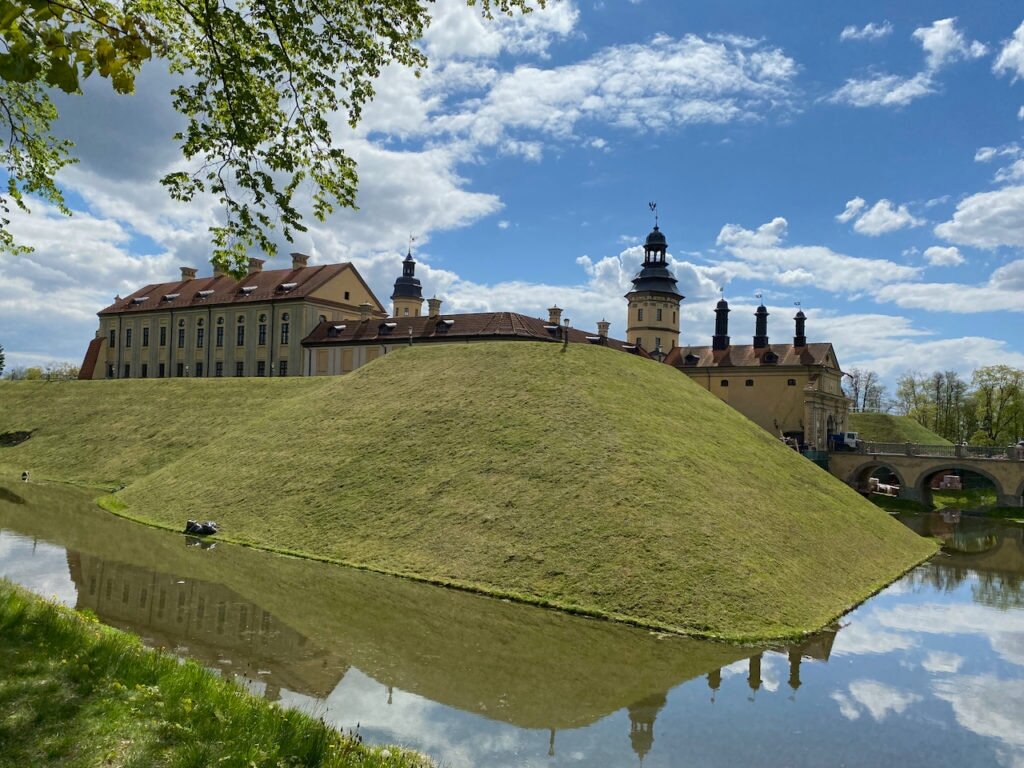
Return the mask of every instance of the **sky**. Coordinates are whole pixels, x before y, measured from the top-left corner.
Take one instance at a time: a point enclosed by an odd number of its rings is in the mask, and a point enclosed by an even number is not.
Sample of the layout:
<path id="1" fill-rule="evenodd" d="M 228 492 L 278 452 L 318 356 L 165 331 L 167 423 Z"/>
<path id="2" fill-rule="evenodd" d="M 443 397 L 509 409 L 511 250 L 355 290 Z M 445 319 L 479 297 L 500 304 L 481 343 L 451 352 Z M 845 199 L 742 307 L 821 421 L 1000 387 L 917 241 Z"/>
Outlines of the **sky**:
<path id="1" fill-rule="evenodd" d="M 311 255 L 311 263 L 352 261 L 386 307 L 411 236 L 425 295 L 443 298 L 443 312 L 505 310 L 545 317 L 552 303 L 564 308 L 574 327 L 592 330 L 600 318 L 611 321 L 611 336 L 625 337 L 626 293 L 642 259 L 642 242 L 654 223 L 648 203 L 655 200 L 682 294 L 681 344 L 710 344 L 714 303 L 724 294 L 731 304 L 730 330 L 734 343 L 750 343 L 758 293 L 770 311 L 769 338 L 790 342 L 797 302 L 807 315 L 808 340 L 833 342 L 842 368 L 874 369 L 890 385 L 904 373 L 1024 363 L 1024 7 L 1001 1 L 820 3 L 749 0 L 681 3 L 667 0 L 555 0 L 525 17 L 487 21 L 461 0 L 437 0 L 423 46 L 431 64 L 419 79 L 400 67 L 385 71 L 357 129 L 336 118 L 336 141 L 359 162 L 359 209 L 339 211 L 286 244 L 264 268 L 285 268 L 294 249 Z M 28 256 L 0 255 L 0 338 L 10 366 L 81 360 L 102 307 L 148 283 L 175 280 L 182 264 L 210 274 L 208 226 L 218 218 L 216 200 L 174 203 L 157 180 L 183 163 L 172 135 L 182 122 L 169 105 L 170 76 L 155 63 L 142 72 L 134 97 L 115 96 L 105 81 L 87 80 L 84 96 L 57 96 L 60 134 L 75 140 L 80 161 L 57 176 L 75 214 L 68 219 L 37 199 L 29 215 L 14 213 L 11 231 L 36 250 Z"/>

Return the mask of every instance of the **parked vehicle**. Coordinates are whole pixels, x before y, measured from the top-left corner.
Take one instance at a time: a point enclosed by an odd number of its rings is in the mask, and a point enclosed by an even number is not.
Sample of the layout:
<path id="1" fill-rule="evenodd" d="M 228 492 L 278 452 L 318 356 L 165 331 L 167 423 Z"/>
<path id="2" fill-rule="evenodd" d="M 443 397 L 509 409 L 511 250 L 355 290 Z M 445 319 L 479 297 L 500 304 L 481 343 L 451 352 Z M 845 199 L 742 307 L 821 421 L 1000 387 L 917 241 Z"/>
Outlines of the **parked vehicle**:
<path id="1" fill-rule="evenodd" d="M 859 437 L 859 433 L 855 432 L 843 432 L 829 435 L 829 443 L 833 451 L 852 451 L 857 449 L 863 442 Z"/>

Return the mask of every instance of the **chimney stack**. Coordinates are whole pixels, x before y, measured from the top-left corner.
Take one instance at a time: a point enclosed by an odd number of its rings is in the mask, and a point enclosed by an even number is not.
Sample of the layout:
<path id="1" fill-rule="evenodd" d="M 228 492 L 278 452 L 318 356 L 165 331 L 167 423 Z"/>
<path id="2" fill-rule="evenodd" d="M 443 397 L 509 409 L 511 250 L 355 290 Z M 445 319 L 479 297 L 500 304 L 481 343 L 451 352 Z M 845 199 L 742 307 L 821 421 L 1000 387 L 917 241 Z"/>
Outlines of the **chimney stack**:
<path id="1" fill-rule="evenodd" d="M 597 323 L 598 335 L 602 338 L 607 338 L 610 326 L 610 323 L 603 319 Z"/>
<path id="2" fill-rule="evenodd" d="M 428 316 L 432 318 L 439 317 L 441 313 L 441 308 L 442 300 L 435 297 L 428 299 Z"/>
<path id="3" fill-rule="evenodd" d="M 712 349 L 717 351 L 729 349 L 730 344 L 730 338 L 728 334 L 728 315 L 730 311 L 727 301 L 723 298 L 718 302 L 715 312 L 716 316 L 715 327 L 715 333 L 712 339 Z"/>
<path id="4" fill-rule="evenodd" d="M 757 309 L 755 313 L 755 334 L 753 338 L 753 348 L 759 349 L 768 347 L 769 342 L 767 328 L 767 319 L 769 314 L 766 308 L 762 303 Z"/>
<path id="5" fill-rule="evenodd" d="M 372 308 L 372 304 L 365 302 L 359 305 L 360 313 L 360 322 L 365 322 L 370 319 Z"/>
<path id="6" fill-rule="evenodd" d="M 227 274 L 223 266 L 218 260 L 213 263 L 213 276 L 216 278 Z"/>
<path id="7" fill-rule="evenodd" d="M 183 266 L 180 268 L 181 276 L 181 280 L 184 281 L 195 279 L 197 272 L 196 268 Z"/>
<path id="8" fill-rule="evenodd" d="M 805 332 L 805 323 L 806 317 L 802 310 L 799 310 L 794 319 L 795 321 L 795 334 L 793 342 L 793 346 L 796 348 L 801 348 L 806 346 L 807 342 Z"/>
<path id="9" fill-rule="evenodd" d="M 561 325 L 561 321 L 562 309 L 557 307 L 556 305 L 548 309 L 549 315 L 549 323 L 553 325 Z"/>
<path id="10" fill-rule="evenodd" d="M 247 274 L 250 275 L 256 274 L 262 271 L 264 260 L 257 258 L 250 258 L 248 261 L 248 265 Z"/>
<path id="11" fill-rule="evenodd" d="M 297 252 L 291 253 L 292 261 L 292 269 L 306 268 L 309 257 L 308 255 Z"/>

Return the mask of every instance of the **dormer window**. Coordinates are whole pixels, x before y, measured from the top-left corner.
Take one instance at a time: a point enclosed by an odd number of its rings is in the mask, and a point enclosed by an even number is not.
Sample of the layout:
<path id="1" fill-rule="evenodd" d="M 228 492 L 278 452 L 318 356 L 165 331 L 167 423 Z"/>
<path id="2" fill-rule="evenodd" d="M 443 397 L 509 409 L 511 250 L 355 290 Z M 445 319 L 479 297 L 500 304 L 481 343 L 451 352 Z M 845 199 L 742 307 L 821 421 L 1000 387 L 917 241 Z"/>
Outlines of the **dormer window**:
<path id="1" fill-rule="evenodd" d="M 149 300 L 149 296 L 144 296 L 140 297 L 136 297 L 131 300 L 131 304 L 138 305 L 143 303 Z"/>
<path id="2" fill-rule="evenodd" d="M 296 288 L 298 284 L 297 282 L 286 282 L 279 285 L 279 290 L 283 292 L 289 292 Z"/>
<path id="3" fill-rule="evenodd" d="M 699 361 L 700 357 L 689 352 L 684 358 L 684 365 L 691 366 L 695 366 Z"/>
<path id="4" fill-rule="evenodd" d="M 385 322 L 380 325 L 378 331 L 378 335 L 387 335 L 391 333 L 396 327 L 398 323 L 390 322 Z"/>
<path id="5" fill-rule="evenodd" d="M 454 320 L 450 319 L 442 319 L 437 322 L 436 327 L 436 333 L 447 333 L 450 328 L 454 323 Z"/>
<path id="6" fill-rule="evenodd" d="M 341 332 L 345 330 L 347 326 L 343 324 L 336 325 L 329 326 L 327 334 L 330 337 L 334 337 L 339 336 Z"/>
<path id="7" fill-rule="evenodd" d="M 162 296 L 162 301 L 166 302 L 170 302 L 176 300 L 181 295 L 178 293 L 169 293 Z"/>
<path id="8" fill-rule="evenodd" d="M 763 356 L 761 361 L 765 364 L 776 364 L 779 360 L 779 356 L 775 353 L 769 350 Z"/>
<path id="9" fill-rule="evenodd" d="M 252 285 L 250 286 L 245 286 L 241 287 L 240 292 L 243 295 L 247 296 L 251 294 L 255 291 L 257 286 Z"/>
<path id="10" fill-rule="evenodd" d="M 211 289 L 202 290 L 197 292 L 196 296 L 198 300 L 203 300 L 214 294 L 214 290 Z"/>

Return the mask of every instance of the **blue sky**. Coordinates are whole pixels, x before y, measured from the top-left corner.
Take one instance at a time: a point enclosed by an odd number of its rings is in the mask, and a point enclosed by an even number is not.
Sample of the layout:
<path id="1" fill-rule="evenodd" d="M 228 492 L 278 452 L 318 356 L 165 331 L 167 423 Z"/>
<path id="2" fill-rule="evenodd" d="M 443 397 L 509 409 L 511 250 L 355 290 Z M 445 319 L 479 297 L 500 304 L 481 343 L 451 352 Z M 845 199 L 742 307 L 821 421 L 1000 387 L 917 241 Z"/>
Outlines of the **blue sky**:
<path id="1" fill-rule="evenodd" d="M 432 65 L 419 80 L 399 69 L 385 72 L 362 124 L 353 131 L 337 119 L 337 140 L 360 162 L 360 210 L 340 212 L 283 247 L 269 267 L 285 266 L 290 249 L 311 253 L 315 262 L 352 260 L 385 303 L 411 233 L 425 290 L 444 299 L 446 311 L 513 310 L 540 316 L 554 302 L 581 328 L 607 317 L 616 336 L 624 335 L 626 292 L 652 219 L 646 203 L 656 200 L 684 300 L 682 343 L 708 344 L 719 287 L 730 301 L 732 339 L 744 343 L 752 333 L 755 294 L 764 293 L 773 340 L 788 340 L 797 301 L 808 315 L 808 338 L 835 343 L 843 368 L 871 367 L 890 383 L 905 370 L 970 369 L 993 362 L 1024 366 L 1024 9 L 1005 2 L 800 3 L 782 2 L 675 3 L 656 0 L 563 0 L 523 18 L 485 23 L 459 0 L 438 0 L 424 46 Z M 60 97 L 60 130 L 78 142 L 82 162 L 59 175 L 77 215 L 65 220 L 41 203 L 12 222 L 15 233 L 38 250 L 28 257 L 0 256 L 0 335 L 10 365 L 80 359 L 96 327 L 95 313 L 113 298 L 152 281 L 174 279 L 179 265 L 209 266 L 206 228 L 218 215 L 212 199 L 185 206 L 170 201 L 156 180 L 181 162 L 170 136 L 178 122 L 168 104 L 169 77 L 154 65 L 143 76 L 135 98 L 114 97 L 104 83 L 89 83 L 86 98 Z"/>

